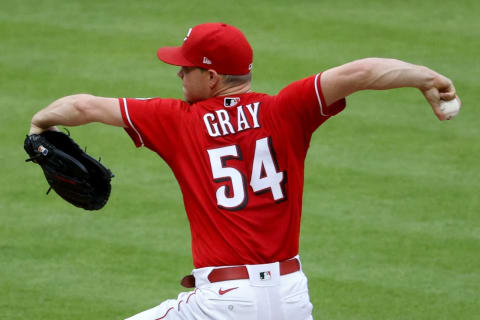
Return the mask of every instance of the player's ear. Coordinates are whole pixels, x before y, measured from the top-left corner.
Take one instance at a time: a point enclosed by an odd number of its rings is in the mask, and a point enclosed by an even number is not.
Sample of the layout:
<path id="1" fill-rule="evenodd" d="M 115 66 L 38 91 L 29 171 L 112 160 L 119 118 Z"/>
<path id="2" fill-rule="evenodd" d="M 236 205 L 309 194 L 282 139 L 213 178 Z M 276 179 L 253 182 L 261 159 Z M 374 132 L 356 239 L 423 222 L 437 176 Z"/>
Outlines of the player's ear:
<path id="1" fill-rule="evenodd" d="M 221 77 L 215 70 L 211 69 L 207 70 L 208 74 L 208 78 L 209 86 L 210 88 L 214 88 L 216 86 L 220 83 Z"/>

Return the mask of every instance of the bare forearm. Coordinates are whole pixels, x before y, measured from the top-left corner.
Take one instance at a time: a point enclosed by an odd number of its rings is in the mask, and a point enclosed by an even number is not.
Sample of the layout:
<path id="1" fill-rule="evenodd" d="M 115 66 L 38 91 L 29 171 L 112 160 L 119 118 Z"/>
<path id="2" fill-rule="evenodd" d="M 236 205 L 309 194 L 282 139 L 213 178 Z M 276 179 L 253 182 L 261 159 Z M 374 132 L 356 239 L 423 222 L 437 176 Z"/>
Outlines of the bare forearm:
<path id="1" fill-rule="evenodd" d="M 412 64 L 402 61 L 394 59 L 374 58 L 367 58 L 348 63 L 328 70 L 323 73 L 321 78 L 323 91 L 327 106 L 358 91 L 365 90 L 383 90 L 406 87 L 418 88 L 423 94 L 431 106 L 439 119 L 443 119 L 440 110 L 440 100 L 446 100 L 447 101 L 456 98 L 456 91 L 451 80 L 440 74 L 426 67 Z"/>
<path id="2" fill-rule="evenodd" d="M 78 95 L 66 96 L 55 101 L 45 108 L 36 113 L 33 117 L 31 122 L 32 128 L 37 128 L 42 131 L 49 128 L 57 125 L 74 126 L 85 124 L 90 122 L 86 113 L 82 111 L 82 109 L 78 107 L 78 101 L 83 98 L 89 97 L 90 95 L 80 94 Z"/>
<path id="3" fill-rule="evenodd" d="M 76 95 L 68 96 L 58 99 L 45 108 L 35 114 L 32 119 L 30 133 L 39 133 L 57 125 L 74 126 L 82 125 L 92 122 L 99 122 L 120 127 L 124 126 L 119 106 L 118 100 L 114 98 L 109 98 L 97 97 L 86 94 L 78 94 Z"/>
<path id="4" fill-rule="evenodd" d="M 404 87 L 414 87 L 422 90 L 433 85 L 434 78 L 438 74 L 426 67 L 415 65 L 395 59 L 373 58 L 367 58 L 365 59 L 357 60 L 325 71 L 322 76 L 322 86 L 331 98 L 330 103 L 347 96 L 355 92 L 363 90 L 383 90 Z"/>
<path id="5" fill-rule="evenodd" d="M 412 87 L 424 90 L 433 86 L 435 78 L 439 74 L 426 67 L 412 64 L 402 61 L 394 59 L 370 58 L 360 60 L 356 63 L 365 64 L 360 68 L 365 68 L 366 70 L 364 79 L 359 79 L 358 84 L 360 85 L 359 90 L 366 90 L 370 89 L 375 90 L 382 90 L 406 87 Z"/>

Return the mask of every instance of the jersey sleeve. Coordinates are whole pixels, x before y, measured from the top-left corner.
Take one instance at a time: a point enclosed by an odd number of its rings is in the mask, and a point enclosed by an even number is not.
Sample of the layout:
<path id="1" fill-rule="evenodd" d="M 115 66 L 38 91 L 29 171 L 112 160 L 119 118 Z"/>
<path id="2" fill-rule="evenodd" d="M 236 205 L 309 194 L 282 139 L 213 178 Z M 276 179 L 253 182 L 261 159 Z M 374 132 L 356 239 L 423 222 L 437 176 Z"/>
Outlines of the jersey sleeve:
<path id="1" fill-rule="evenodd" d="M 311 135 L 320 125 L 331 117 L 341 112 L 346 107 L 346 100 L 342 99 L 330 105 L 326 104 L 321 85 L 321 73 L 316 75 L 308 77 L 292 83 L 280 91 L 276 97 L 275 110 L 278 115 L 292 121 L 297 121 L 303 130 L 306 130 L 306 133 Z"/>
<path id="2" fill-rule="evenodd" d="M 184 108 L 184 102 L 176 99 L 163 99 L 157 98 L 149 99 L 119 98 L 120 106 L 123 120 L 126 126 L 125 129 L 137 147 L 144 146 L 156 152 L 164 158 L 168 158 L 171 147 L 174 143 L 175 138 L 181 127 L 182 116 L 181 115 Z"/>

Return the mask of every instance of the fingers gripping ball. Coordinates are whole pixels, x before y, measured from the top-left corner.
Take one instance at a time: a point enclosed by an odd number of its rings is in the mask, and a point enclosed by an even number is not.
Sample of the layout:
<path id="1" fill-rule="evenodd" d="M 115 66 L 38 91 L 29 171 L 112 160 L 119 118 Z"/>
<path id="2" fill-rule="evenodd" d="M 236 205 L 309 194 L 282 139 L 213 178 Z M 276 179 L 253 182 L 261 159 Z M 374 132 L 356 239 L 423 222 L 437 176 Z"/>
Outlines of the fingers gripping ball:
<path id="1" fill-rule="evenodd" d="M 66 201 L 78 207 L 88 210 L 99 210 L 107 203 L 111 190 L 111 186 L 110 182 L 113 175 L 109 169 L 83 151 L 69 136 L 61 132 L 51 131 L 46 131 L 40 134 L 34 134 L 27 136 L 24 142 L 24 148 L 30 158 L 25 161 L 32 161 L 40 166 L 43 171 L 47 181 L 52 189 Z"/>
<path id="2" fill-rule="evenodd" d="M 440 110 L 443 115 L 445 120 L 449 120 L 453 118 L 458 115 L 460 108 L 460 104 L 457 98 L 454 99 L 449 101 L 444 101 L 443 99 L 440 103 Z"/>

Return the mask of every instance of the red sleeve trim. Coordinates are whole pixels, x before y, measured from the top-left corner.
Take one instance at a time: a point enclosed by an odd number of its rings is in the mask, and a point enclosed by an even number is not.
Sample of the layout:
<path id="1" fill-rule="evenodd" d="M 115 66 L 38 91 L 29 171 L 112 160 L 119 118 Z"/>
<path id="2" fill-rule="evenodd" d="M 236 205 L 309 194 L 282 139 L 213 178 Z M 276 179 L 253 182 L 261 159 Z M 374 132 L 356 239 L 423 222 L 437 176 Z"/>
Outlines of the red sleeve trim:
<path id="1" fill-rule="evenodd" d="M 327 117 L 336 115 L 344 109 L 346 105 L 346 101 L 345 98 L 339 100 L 335 102 L 328 106 L 327 105 L 322 91 L 321 84 L 320 80 L 322 73 L 318 73 L 320 74 L 317 74 L 314 80 L 314 84 L 317 97 L 320 108 L 320 111 L 321 115 Z"/>
<path id="2" fill-rule="evenodd" d="M 134 126 L 129 113 L 127 99 L 125 98 L 119 98 L 121 112 L 123 121 L 126 126 L 125 130 L 129 135 L 132 139 L 137 147 L 139 147 L 144 146 L 144 142 L 138 130 Z"/>

